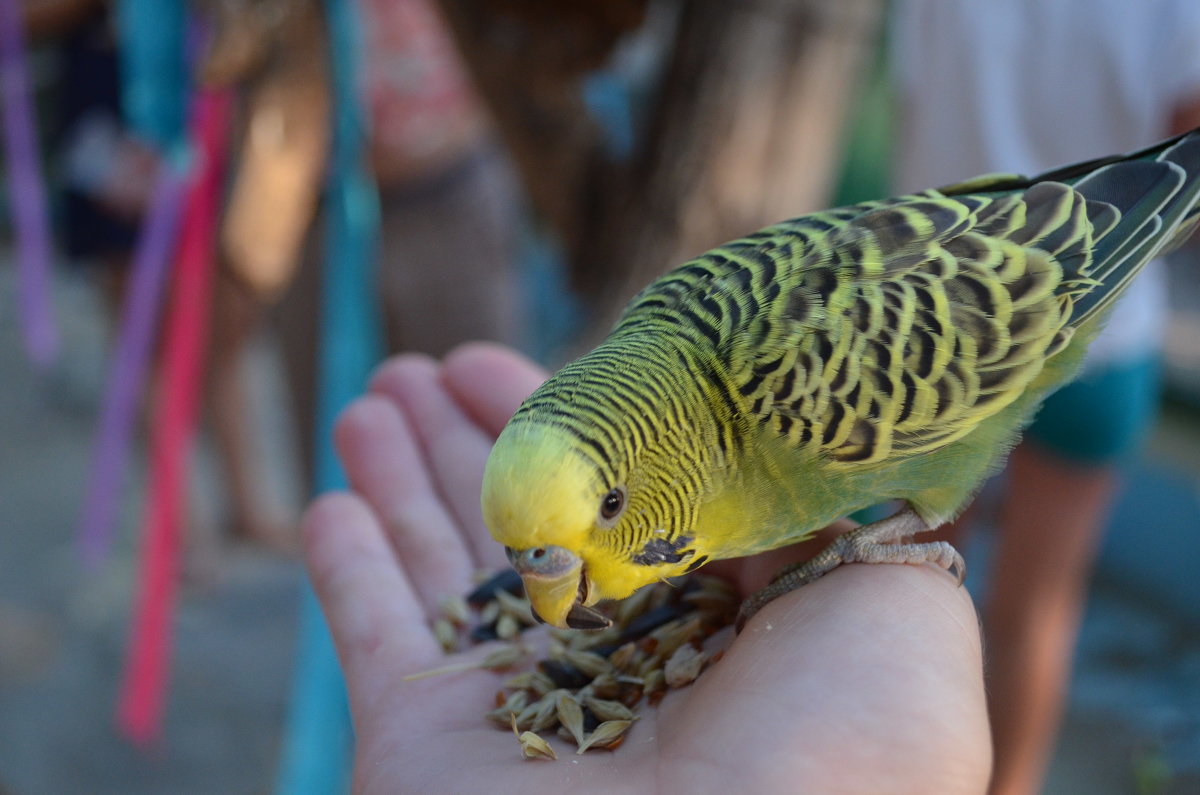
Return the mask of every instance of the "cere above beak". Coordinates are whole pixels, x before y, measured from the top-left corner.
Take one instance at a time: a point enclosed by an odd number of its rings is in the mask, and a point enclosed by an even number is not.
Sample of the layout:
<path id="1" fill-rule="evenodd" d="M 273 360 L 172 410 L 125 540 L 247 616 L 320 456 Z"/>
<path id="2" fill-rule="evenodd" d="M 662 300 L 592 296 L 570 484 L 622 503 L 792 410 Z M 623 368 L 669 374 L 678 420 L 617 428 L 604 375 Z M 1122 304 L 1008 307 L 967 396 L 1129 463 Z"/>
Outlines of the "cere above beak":
<path id="1" fill-rule="evenodd" d="M 535 617 L 542 622 L 561 628 L 584 629 L 602 629 L 611 623 L 607 617 L 583 604 L 587 597 L 587 582 L 581 558 L 566 549 L 555 545 L 521 550 L 506 550 L 510 561 L 522 580 Z"/>

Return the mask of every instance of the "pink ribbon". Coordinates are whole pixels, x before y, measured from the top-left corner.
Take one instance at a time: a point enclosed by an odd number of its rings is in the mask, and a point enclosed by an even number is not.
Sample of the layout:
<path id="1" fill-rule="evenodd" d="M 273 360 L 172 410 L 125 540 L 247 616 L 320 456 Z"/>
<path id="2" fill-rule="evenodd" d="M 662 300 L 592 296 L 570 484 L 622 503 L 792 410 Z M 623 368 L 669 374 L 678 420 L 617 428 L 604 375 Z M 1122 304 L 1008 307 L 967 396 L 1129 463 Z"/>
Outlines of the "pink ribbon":
<path id="1" fill-rule="evenodd" d="M 208 337 L 216 233 L 219 213 L 225 149 L 231 106 L 228 92 L 200 91 L 193 104 L 192 137 L 199 160 L 188 195 L 162 356 L 162 392 L 152 431 L 148 504 L 143 533 L 137 601 L 117 718 L 120 729 L 134 742 L 149 745 L 161 737 L 174 609 L 178 587 L 179 560 L 186 501 L 187 464 L 202 401 L 205 350 Z"/>

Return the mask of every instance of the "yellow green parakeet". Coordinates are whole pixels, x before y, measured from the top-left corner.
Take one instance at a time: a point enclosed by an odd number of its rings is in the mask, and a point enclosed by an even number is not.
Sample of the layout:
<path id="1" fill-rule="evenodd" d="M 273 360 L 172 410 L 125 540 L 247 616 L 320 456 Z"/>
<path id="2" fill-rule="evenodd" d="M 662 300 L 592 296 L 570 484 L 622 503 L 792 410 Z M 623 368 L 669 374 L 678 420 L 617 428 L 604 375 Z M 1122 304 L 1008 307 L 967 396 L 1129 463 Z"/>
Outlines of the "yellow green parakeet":
<path id="1" fill-rule="evenodd" d="M 715 249 L 669 272 L 636 295 L 603 344 L 554 375 L 525 401 L 500 435 L 488 460 L 481 502 L 486 523 L 523 579 L 536 615 L 553 626 L 598 627 L 605 619 L 589 606 L 719 559 L 748 555 L 800 541 L 857 509 L 894 499 L 905 502 L 897 514 L 842 535 L 814 560 L 782 576 L 748 605 L 748 611 L 843 562 L 935 562 L 962 572 L 962 558 L 945 542 L 913 543 L 907 538 L 952 519 L 1003 459 L 1044 398 L 1072 378 L 1112 303 L 1147 260 L 1169 247 L 1194 225 L 1200 186 L 1199 129 L 1137 153 L 1067 167 L 1032 178 L 997 174 L 922 193 L 850 206 L 785 221 Z"/>

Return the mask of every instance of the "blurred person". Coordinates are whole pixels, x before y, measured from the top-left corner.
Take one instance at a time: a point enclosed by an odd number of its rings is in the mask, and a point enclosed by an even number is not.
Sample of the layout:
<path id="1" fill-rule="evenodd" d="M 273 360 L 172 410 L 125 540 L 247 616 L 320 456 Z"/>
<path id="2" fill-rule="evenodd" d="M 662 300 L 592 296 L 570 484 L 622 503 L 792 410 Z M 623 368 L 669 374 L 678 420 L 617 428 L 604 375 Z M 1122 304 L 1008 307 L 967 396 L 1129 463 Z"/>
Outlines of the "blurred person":
<path id="1" fill-rule="evenodd" d="M 157 177 L 160 154 L 131 131 L 123 118 L 117 36 L 111 0 L 37 0 L 26 7 L 26 23 L 33 37 L 46 39 L 56 55 L 57 74 L 53 90 L 59 184 L 60 238 L 71 263 L 94 273 L 113 318 L 121 307 L 128 269 L 141 232 L 142 217 Z M 243 299 L 227 273 L 217 274 L 207 387 L 221 470 L 229 499 L 233 534 L 270 547 L 294 545 L 293 519 L 260 489 L 258 440 L 241 426 L 246 406 L 240 369 L 243 337 L 248 323 Z M 189 536 L 189 552 L 209 557 L 212 538 Z M 170 295 L 164 295 L 164 307 L 169 307 Z"/>
<path id="2" fill-rule="evenodd" d="M 915 190 L 988 172 L 1037 173 L 1054 166 L 1139 148 L 1200 125 L 1200 5 L 1192 0 L 1010 0 L 1004 3 L 949 3 L 938 0 L 897 0 L 893 22 L 892 61 L 901 128 L 893 159 L 897 191 Z M 1151 263 L 1117 304 L 1104 331 L 1092 345 L 1080 378 L 1048 399 L 1010 459 L 999 516 L 999 533 L 984 616 L 988 655 L 988 691 L 995 749 L 994 794 L 1015 795 L 1039 791 L 1058 728 L 1090 572 L 1120 478 L 1120 464 L 1136 451 L 1153 420 L 1158 398 L 1158 353 L 1165 317 L 1165 275 L 1160 263 Z M 957 527 L 944 536 L 955 542 Z"/>
<path id="3" fill-rule="evenodd" d="M 377 285 L 388 351 L 412 350 L 439 356 L 461 341 L 483 339 L 515 343 L 521 330 L 516 267 L 516 251 L 522 199 L 517 182 L 440 14 L 429 0 L 362 0 L 358 6 L 364 48 L 362 81 L 369 122 L 369 159 L 379 190 L 381 211 Z M 311 456 L 311 430 L 315 413 L 315 356 L 317 333 L 319 274 L 325 247 L 313 242 L 290 295 L 286 296 L 281 318 L 305 456 Z"/>

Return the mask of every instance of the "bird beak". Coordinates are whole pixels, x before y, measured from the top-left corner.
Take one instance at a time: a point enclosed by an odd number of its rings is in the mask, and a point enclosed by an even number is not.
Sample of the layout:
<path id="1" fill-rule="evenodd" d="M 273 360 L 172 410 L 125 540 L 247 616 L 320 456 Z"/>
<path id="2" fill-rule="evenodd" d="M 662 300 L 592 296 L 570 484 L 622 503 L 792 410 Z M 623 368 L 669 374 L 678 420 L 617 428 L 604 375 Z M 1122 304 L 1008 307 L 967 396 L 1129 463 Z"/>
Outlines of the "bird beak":
<path id="1" fill-rule="evenodd" d="M 587 596 L 587 582 L 583 569 L 583 561 L 576 555 L 563 547 L 547 546 L 518 551 L 510 550 L 509 556 L 514 568 L 521 577 L 535 617 L 547 624 L 561 628 L 586 629 L 601 629 L 611 624 L 607 617 L 583 604 Z"/>

